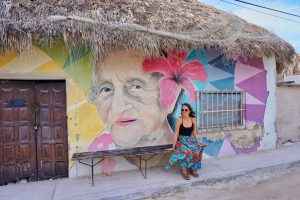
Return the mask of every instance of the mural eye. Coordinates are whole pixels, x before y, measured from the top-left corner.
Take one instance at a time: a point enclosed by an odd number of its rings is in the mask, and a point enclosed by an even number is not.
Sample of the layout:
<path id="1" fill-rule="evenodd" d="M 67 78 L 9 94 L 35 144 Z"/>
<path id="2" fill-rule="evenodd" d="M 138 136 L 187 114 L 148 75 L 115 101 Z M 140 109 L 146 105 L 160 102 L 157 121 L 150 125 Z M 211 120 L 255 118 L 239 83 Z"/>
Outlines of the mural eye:
<path id="1" fill-rule="evenodd" d="M 104 85 L 100 87 L 99 90 L 99 95 L 102 96 L 108 96 L 112 94 L 113 92 L 113 87 L 109 85 Z"/>
<path id="2" fill-rule="evenodd" d="M 100 93 L 104 93 L 102 92 L 107 93 L 112 91 L 112 89 L 111 88 L 105 87 L 100 89 Z"/>
<path id="3" fill-rule="evenodd" d="M 105 87 L 101 89 L 100 92 L 100 93 L 105 92 L 109 92 L 113 89 L 106 87 Z"/>
<path id="4" fill-rule="evenodd" d="M 132 85 L 130 89 L 132 91 L 138 91 L 142 89 L 142 86 L 138 85 Z"/>

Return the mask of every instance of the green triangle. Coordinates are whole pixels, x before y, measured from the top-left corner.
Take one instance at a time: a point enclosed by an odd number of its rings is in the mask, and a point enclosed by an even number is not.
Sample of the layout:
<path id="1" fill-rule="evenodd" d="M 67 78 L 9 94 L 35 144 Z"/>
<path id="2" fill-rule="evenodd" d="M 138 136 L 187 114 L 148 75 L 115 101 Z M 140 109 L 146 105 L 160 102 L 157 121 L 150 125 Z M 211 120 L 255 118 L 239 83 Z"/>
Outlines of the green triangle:
<path id="1" fill-rule="evenodd" d="M 90 53 L 91 48 L 88 46 L 82 45 L 80 46 L 72 47 L 63 66 L 64 70 L 66 68 L 77 61 L 78 60 L 82 58 L 88 54 Z"/>

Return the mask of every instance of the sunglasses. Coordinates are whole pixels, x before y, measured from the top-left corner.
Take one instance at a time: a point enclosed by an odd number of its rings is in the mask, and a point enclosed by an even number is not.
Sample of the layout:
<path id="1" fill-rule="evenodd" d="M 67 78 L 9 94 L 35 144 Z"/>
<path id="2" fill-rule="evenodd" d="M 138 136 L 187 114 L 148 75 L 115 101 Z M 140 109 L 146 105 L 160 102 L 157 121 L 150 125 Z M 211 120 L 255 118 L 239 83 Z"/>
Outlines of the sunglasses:
<path id="1" fill-rule="evenodd" d="M 190 110 L 188 109 L 181 109 L 182 112 L 188 112 Z"/>

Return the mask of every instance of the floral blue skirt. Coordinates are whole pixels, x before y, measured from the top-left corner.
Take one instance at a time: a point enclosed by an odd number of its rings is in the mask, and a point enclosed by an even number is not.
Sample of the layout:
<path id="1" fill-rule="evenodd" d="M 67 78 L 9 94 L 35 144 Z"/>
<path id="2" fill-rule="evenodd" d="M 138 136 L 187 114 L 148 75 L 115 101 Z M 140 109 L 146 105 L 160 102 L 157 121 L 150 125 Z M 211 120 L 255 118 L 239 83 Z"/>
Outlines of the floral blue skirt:
<path id="1" fill-rule="evenodd" d="M 201 164 L 203 149 L 203 147 L 199 147 L 194 137 L 192 136 L 184 136 L 178 135 L 178 140 L 168 162 L 165 166 L 165 168 L 169 169 L 173 164 L 177 163 L 181 165 L 183 167 L 193 169 L 199 169 L 201 168 Z"/>

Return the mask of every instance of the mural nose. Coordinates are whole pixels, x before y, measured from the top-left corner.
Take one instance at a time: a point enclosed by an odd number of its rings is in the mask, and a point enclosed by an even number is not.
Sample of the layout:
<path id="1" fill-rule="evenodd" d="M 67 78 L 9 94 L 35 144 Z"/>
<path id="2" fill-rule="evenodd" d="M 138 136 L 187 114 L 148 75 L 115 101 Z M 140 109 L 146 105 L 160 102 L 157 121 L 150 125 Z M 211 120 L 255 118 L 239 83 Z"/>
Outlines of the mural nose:
<path id="1" fill-rule="evenodd" d="M 126 111 L 126 105 L 125 100 L 126 102 L 125 98 L 126 98 L 124 94 L 123 95 L 122 91 L 116 90 L 113 96 L 111 106 L 111 111 L 114 113 L 122 113 L 125 109 Z"/>

